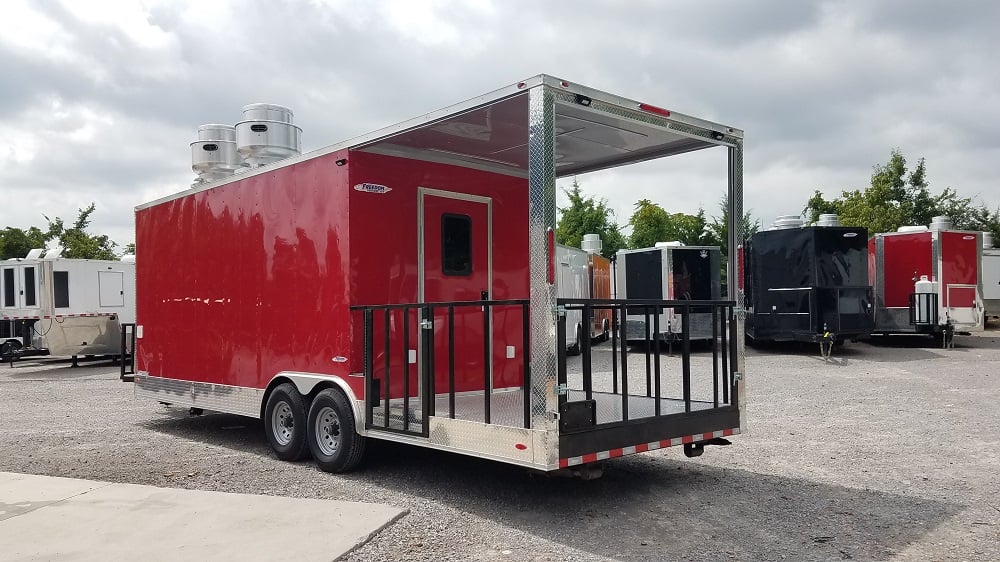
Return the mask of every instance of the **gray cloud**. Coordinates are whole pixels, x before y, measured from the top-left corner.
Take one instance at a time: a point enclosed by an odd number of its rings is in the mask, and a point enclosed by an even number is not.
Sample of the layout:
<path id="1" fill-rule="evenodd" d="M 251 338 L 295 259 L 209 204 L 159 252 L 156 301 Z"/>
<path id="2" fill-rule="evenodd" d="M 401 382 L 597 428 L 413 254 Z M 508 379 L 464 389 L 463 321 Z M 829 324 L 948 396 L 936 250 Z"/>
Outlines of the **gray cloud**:
<path id="1" fill-rule="evenodd" d="M 992 177 L 1000 152 L 1000 138 L 990 130 L 1000 117 L 1000 72 L 992 59 L 1000 46 L 993 27 L 1000 18 L 1000 5 L 988 2 L 820 2 L 689 3 L 585 1 L 544 2 L 239 2 L 239 12 L 223 3 L 155 3 L 139 20 L 78 14 L 69 3 L 19 4 L 24 32 L 0 38 L 6 78 L 0 82 L 0 189 L 0 226 L 40 224 L 42 213 L 72 218 L 78 208 L 97 201 L 94 227 L 123 243 L 131 241 L 131 208 L 138 203 L 187 187 L 191 180 L 188 145 L 200 123 L 238 121 L 242 105 L 263 100 L 291 106 L 303 130 L 304 149 L 315 149 L 433 110 L 543 72 L 747 130 L 746 205 L 765 219 L 799 210 L 815 188 L 830 194 L 866 185 L 873 165 L 885 161 L 896 146 L 912 161 L 927 157 L 932 190 L 949 186 L 996 207 L 1000 202 Z M 580 177 L 584 190 L 609 200 L 625 223 L 636 199 L 651 198 L 673 211 L 691 212 L 700 206 L 714 213 L 725 186 L 724 157 L 694 156 Z"/>

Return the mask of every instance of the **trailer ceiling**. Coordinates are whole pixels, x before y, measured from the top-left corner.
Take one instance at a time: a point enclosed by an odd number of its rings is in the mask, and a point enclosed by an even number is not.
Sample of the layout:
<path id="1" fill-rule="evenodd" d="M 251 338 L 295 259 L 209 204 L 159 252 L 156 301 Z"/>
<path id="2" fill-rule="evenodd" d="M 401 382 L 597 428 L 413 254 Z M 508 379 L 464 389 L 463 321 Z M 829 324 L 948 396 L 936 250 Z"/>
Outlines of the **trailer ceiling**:
<path id="1" fill-rule="evenodd" d="M 504 99 L 442 118 L 354 147 L 355 150 L 447 163 L 524 177 L 528 175 L 529 101 L 528 91 Z M 720 143 L 675 131 L 625 116 L 558 99 L 555 104 L 555 149 L 554 160 L 557 177 L 594 171 L 716 146 Z"/>

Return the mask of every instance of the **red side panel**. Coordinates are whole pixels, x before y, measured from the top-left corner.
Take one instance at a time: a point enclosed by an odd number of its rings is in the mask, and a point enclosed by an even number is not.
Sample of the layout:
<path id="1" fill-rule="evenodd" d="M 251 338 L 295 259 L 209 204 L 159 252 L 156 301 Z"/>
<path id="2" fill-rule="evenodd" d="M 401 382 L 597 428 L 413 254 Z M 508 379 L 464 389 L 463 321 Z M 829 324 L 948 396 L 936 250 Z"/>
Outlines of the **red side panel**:
<path id="1" fill-rule="evenodd" d="M 144 332 L 137 349 L 138 368 L 154 376 L 248 387 L 263 388 L 281 370 L 340 375 L 356 386 L 353 390 L 361 396 L 361 380 L 346 375 L 362 368 L 347 361 L 351 354 L 348 278 L 349 273 L 347 172 L 333 163 L 345 154 L 330 154 L 140 210 L 136 214 L 136 243 L 142 255 L 137 262 L 137 315 Z"/>
<path id="2" fill-rule="evenodd" d="M 909 306 L 909 295 L 914 292 L 914 283 L 922 274 L 933 280 L 932 252 L 931 232 L 917 232 L 915 233 L 892 234 L 883 236 L 884 260 L 883 258 L 884 298 L 886 307 L 900 307 L 904 308 Z"/>
<path id="3" fill-rule="evenodd" d="M 427 301 L 480 300 L 480 290 L 487 289 L 492 300 L 529 299 L 528 214 L 527 179 L 441 164 L 353 151 L 349 156 L 350 186 L 366 183 L 384 186 L 391 190 L 378 193 L 350 189 L 351 265 L 351 292 L 353 305 L 418 302 L 418 241 L 420 232 L 418 188 L 422 188 L 487 197 L 492 201 L 492 284 L 488 287 L 441 286 L 440 263 L 427 264 Z M 493 310 L 492 327 L 493 387 L 498 388 L 520 386 L 522 379 L 522 317 L 520 309 L 507 308 Z M 469 325 L 461 337 L 477 342 L 478 357 L 469 356 L 469 365 L 457 368 L 458 389 L 483 388 L 482 349 L 483 333 L 480 325 Z M 392 321 L 390 361 L 391 381 L 399 381 L 404 354 L 401 342 L 401 317 L 394 315 Z M 441 310 L 435 320 L 436 361 L 447 357 L 447 334 L 446 311 Z M 384 368 L 383 344 L 376 338 L 375 376 L 379 379 Z M 360 369 L 361 345 L 360 319 L 359 315 L 355 320 L 356 343 L 354 352 Z M 384 330 L 384 322 L 376 319 L 374 329 L 379 338 Z M 416 365 L 411 365 L 411 395 L 416 383 Z M 514 359 L 506 358 L 507 346 L 514 346 Z M 410 349 L 417 349 L 415 332 L 411 332 Z M 474 257 L 476 276 L 482 259 Z M 396 383 L 392 382 L 393 394 L 397 395 Z M 437 393 L 447 391 L 438 384 Z M 427 244 L 441 244 L 432 240 Z"/>
<path id="4" fill-rule="evenodd" d="M 941 257 L 940 286 L 942 305 L 946 307 L 975 307 L 979 273 L 979 249 L 981 244 L 978 236 L 973 233 L 941 231 L 937 234 Z M 968 285 L 972 287 L 957 287 L 953 285 Z"/>

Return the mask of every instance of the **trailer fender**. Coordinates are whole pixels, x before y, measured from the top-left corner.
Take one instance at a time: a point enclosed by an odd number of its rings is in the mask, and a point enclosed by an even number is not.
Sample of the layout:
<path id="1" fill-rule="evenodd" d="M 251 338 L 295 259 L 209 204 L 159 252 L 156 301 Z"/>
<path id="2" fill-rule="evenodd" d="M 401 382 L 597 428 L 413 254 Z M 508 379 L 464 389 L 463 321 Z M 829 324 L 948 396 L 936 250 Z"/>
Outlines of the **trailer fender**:
<path id="1" fill-rule="evenodd" d="M 364 419 L 362 410 L 357 398 L 345 380 L 337 375 L 304 373 L 283 371 L 276 374 L 268 384 L 262 404 L 266 402 L 266 396 L 275 387 L 284 382 L 291 382 L 303 396 L 308 396 L 316 390 L 331 387 L 336 387 L 344 393 L 352 407 L 355 419 L 355 425 L 363 435 Z"/>

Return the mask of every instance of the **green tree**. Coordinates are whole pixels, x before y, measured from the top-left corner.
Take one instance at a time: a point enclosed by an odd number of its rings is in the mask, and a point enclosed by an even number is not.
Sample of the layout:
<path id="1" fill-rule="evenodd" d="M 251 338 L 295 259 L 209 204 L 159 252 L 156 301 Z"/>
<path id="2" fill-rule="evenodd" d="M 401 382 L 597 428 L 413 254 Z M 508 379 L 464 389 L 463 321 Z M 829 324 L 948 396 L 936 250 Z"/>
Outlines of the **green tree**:
<path id="1" fill-rule="evenodd" d="M 86 259 L 117 260 L 118 256 L 114 249 L 118 245 L 106 235 L 93 235 L 86 232 L 91 222 L 90 218 L 97 206 L 92 202 L 86 209 L 79 209 L 78 217 L 71 227 L 66 228 L 64 222 L 61 218 L 50 219 L 45 216 L 48 225 L 47 240 L 59 240 L 59 245 L 64 248 L 62 256 L 67 258 Z"/>
<path id="2" fill-rule="evenodd" d="M 821 213 L 837 213 L 843 224 L 851 226 L 864 226 L 872 233 L 891 232 L 904 225 L 928 225 L 934 216 L 945 215 L 952 219 L 956 228 L 972 230 L 996 230 L 1000 221 L 997 211 L 991 211 L 983 205 L 978 205 L 970 198 L 959 197 L 955 189 L 947 188 L 935 196 L 930 190 L 926 178 L 926 162 L 922 157 L 914 170 L 908 171 L 906 159 L 898 149 L 893 149 L 887 164 L 874 166 L 869 187 L 842 192 L 841 197 L 827 201 L 819 190 L 808 200 L 804 212 L 810 223 L 816 222 Z"/>
<path id="3" fill-rule="evenodd" d="M 703 208 L 694 215 L 679 213 L 670 214 L 659 205 L 644 198 L 635 204 L 635 210 L 630 218 L 629 223 L 632 227 L 632 232 L 629 238 L 629 247 L 635 249 L 655 246 L 656 242 L 679 241 L 687 245 L 714 245 L 714 238 L 711 232 Z"/>
<path id="4" fill-rule="evenodd" d="M 556 229 L 557 241 L 562 244 L 579 248 L 584 234 L 600 234 L 602 241 L 602 254 L 609 258 L 619 250 L 625 247 L 625 239 L 617 223 L 613 220 L 614 212 L 604 199 L 598 200 L 583 195 L 578 181 L 574 179 L 571 190 L 563 189 L 569 200 L 569 205 L 563 208 L 559 208 L 560 216 Z"/>
<path id="5" fill-rule="evenodd" d="M 46 241 L 46 234 L 36 227 L 30 227 L 27 231 L 14 227 L 7 227 L 0 232 L 0 259 L 23 258 L 31 249 L 38 248 L 44 248 Z"/>
<path id="6" fill-rule="evenodd" d="M 712 244 L 720 246 L 722 255 L 724 260 L 727 258 L 729 245 L 729 213 L 728 196 L 726 196 L 719 202 L 720 216 L 716 217 L 709 223 L 708 228 L 712 238 Z M 760 220 L 752 216 L 751 212 L 746 211 L 742 219 L 743 242 L 759 231 L 762 225 Z"/>

